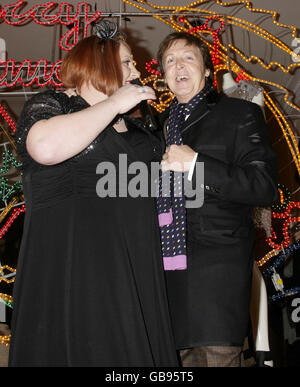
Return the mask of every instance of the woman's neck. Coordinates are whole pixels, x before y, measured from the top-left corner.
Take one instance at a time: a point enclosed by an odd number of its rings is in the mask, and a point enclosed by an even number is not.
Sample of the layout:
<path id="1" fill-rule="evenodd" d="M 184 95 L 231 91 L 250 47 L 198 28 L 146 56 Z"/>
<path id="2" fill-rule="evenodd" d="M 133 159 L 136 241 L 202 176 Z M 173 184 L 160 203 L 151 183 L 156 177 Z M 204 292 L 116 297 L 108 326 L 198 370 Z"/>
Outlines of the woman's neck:
<path id="1" fill-rule="evenodd" d="M 84 99 L 92 106 L 107 99 L 108 97 L 107 95 L 97 90 L 92 86 L 91 85 L 83 84 L 79 93 L 83 99 Z"/>

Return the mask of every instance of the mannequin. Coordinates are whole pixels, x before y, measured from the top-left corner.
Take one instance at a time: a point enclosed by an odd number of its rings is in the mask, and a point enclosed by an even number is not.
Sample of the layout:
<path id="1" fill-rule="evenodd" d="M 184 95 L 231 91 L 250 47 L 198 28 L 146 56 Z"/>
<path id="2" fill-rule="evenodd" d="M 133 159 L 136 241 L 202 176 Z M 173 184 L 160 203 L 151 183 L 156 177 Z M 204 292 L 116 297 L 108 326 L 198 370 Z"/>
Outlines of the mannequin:
<path id="1" fill-rule="evenodd" d="M 273 361 L 265 360 L 260 359 L 262 357 L 270 352 L 268 328 L 268 316 L 267 293 L 265 283 L 261 272 L 254 261 L 253 271 L 252 289 L 250 311 L 252 326 L 252 331 L 256 353 L 263 356 L 258 356 L 262 363 L 258 365 L 262 366 L 263 365 L 273 367 Z M 245 99 L 254 103 L 260 106 L 264 113 L 264 102 L 263 89 L 257 83 L 240 80 L 238 85 L 234 80 L 230 72 L 223 75 L 223 83 L 222 87 L 225 94 L 231 97 Z M 267 208 L 256 208 L 254 210 L 254 222 L 256 227 L 263 228 L 267 236 L 270 236 L 271 224 L 271 211 Z"/>

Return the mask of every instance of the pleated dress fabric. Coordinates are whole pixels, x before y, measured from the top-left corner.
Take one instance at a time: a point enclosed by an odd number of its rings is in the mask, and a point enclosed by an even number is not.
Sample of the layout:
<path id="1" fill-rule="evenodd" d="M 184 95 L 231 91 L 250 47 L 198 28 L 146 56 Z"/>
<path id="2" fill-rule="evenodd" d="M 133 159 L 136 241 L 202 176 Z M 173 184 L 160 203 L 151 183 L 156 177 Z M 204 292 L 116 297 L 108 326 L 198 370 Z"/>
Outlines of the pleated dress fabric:
<path id="1" fill-rule="evenodd" d="M 165 287 L 155 200 L 153 197 L 118 197 L 118 186 L 119 164 L 119 155 L 126 155 L 127 162 L 142 161 L 147 165 L 161 156 L 160 144 L 137 120 L 126 118 L 128 130 L 125 134 L 117 133 L 113 127 L 107 127 L 86 150 L 64 162 L 53 166 L 42 166 L 31 159 L 26 150 L 25 142 L 28 131 L 36 121 L 81 110 L 90 106 L 79 96 L 69 97 L 62 92 L 46 91 L 35 96 L 25 104 L 17 127 L 16 143 L 23 162 L 23 181 L 26 204 L 26 216 L 14 290 L 12 333 L 9 361 L 9 366 L 77 367 L 81 366 L 120 367 L 177 366 L 177 358 L 169 318 Z M 108 162 L 116 168 L 116 197 L 100 198 L 96 192 L 97 183 L 107 173 L 96 168 L 102 162 Z"/>

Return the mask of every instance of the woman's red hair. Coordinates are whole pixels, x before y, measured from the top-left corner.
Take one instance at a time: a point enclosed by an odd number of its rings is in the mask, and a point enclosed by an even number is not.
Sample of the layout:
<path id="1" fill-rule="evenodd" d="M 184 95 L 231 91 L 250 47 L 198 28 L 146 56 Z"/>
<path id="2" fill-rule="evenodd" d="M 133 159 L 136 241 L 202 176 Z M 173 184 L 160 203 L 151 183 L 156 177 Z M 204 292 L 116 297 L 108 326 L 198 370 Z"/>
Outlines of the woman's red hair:
<path id="1" fill-rule="evenodd" d="M 111 39 L 101 40 L 96 36 L 91 36 L 80 41 L 67 55 L 63 61 L 61 66 L 60 75 L 63 83 L 66 88 L 77 88 L 79 92 L 84 82 L 89 83 L 97 90 L 109 96 L 113 94 L 118 88 L 122 86 L 123 79 L 122 66 L 119 54 L 120 44 L 126 44 L 124 41 Z"/>

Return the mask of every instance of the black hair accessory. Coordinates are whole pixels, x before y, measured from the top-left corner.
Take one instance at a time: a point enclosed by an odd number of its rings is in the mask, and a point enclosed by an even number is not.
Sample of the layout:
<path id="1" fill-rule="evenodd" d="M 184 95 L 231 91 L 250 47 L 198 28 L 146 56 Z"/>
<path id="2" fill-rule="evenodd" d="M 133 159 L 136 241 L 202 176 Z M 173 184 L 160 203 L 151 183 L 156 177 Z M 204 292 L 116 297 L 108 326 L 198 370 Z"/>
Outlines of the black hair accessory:
<path id="1" fill-rule="evenodd" d="M 94 27 L 96 35 L 99 39 L 105 39 L 103 40 L 112 39 L 120 40 L 120 39 L 124 40 L 125 36 L 121 33 L 118 31 L 118 27 L 116 23 L 112 21 L 108 20 L 101 20 L 101 21 L 94 24 Z"/>

